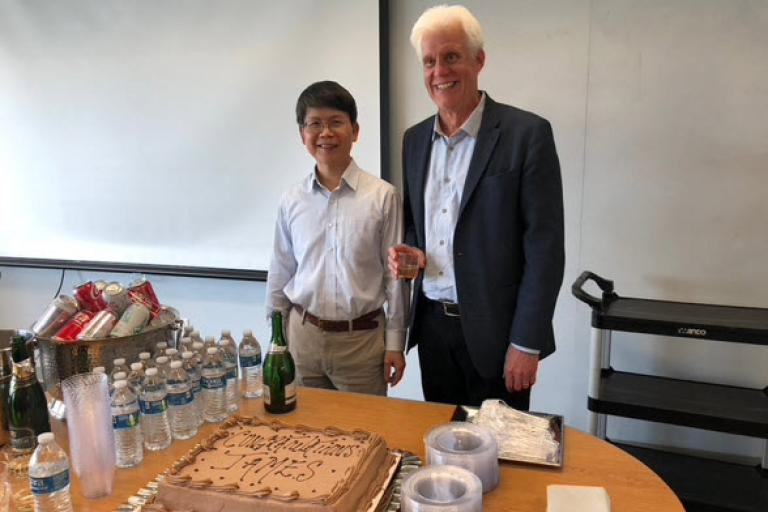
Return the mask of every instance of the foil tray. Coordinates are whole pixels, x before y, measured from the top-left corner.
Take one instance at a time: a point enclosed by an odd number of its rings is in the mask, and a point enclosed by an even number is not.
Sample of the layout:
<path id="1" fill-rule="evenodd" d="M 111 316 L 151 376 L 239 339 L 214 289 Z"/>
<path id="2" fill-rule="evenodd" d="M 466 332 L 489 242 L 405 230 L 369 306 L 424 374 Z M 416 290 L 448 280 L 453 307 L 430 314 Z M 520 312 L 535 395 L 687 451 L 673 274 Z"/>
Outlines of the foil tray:
<path id="1" fill-rule="evenodd" d="M 421 467 L 422 462 L 419 457 L 411 453 L 398 450 L 390 450 L 400 456 L 400 462 L 394 476 L 384 494 L 385 497 L 378 509 L 381 512 L 399 512 L 401 508 L 401 491 L 402 483 L 406 477 Z M 158 484 L 167 476 L 168 470 L 157 476 L 134 494 L 128 498 L 126 502 L 116 508 L 114 512 L 144 512 L 144 506 L 153 503 L 157 494 Z"/>
<path id="2" fill-rule="evenodd" d="M 499 460 L 503 461 L 527 464 L 539 466 L 558 468 L 562 468 L 564 460 L 564 418 L 560 415 L 551 414 L 540 412 L 527 411 L 528 414 L 548 419 L 550 423 L 549 427 L 553 434 L 558 444 L 558 448 L 554 458 L 550 460 L 542 458 L 530 458 L 511 454 L 505 455 L 499 454 Z M 452 417 L 452 421 L 464 421 L 475 423 L 475 417 L 479 411 L 479 407 L 467 406 L 457 406 Z"/>

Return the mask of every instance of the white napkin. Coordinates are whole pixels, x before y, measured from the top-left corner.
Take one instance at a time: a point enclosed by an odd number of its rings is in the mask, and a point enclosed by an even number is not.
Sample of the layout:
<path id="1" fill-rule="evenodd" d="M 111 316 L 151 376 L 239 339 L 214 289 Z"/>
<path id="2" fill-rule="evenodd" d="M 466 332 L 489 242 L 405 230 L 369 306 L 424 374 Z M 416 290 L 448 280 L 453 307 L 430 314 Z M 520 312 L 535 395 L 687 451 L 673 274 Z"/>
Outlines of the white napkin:
<path id="1" fill-rule="evenodd" d="M 609 495 L 603 487 L 564 485 L 547 485 L 547 512 L 610 512 L 611 508 Z"/>

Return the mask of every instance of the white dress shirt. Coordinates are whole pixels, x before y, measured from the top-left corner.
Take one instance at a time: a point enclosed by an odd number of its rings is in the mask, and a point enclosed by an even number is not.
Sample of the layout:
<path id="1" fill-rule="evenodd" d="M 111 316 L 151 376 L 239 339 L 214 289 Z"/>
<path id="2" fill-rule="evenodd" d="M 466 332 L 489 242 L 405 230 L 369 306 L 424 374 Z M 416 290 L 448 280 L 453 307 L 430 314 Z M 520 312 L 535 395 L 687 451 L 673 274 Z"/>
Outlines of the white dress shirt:
<path id="1" fill-rule="evenodd" d="M 267 314 L 277 309 L 285 313 L 296 303 L 306 311 L 325 320 L 351 320 L 382 307 L 386 302 L 386 320 L 385 337 L 387 350 L 403 351 L 405 343 L 405 327 L 409 286 L 405 281 L 393 279 L 387 267 L 388 248 L 402 241 L 401 201 L 394 186 L 362 171 L 353 160 L 346 169 L 336 190 L 330 191 L 319 182 L 314 171 L 306 178 L 283 194 L 279 206 L 272 257 L 267 280 Z"/>

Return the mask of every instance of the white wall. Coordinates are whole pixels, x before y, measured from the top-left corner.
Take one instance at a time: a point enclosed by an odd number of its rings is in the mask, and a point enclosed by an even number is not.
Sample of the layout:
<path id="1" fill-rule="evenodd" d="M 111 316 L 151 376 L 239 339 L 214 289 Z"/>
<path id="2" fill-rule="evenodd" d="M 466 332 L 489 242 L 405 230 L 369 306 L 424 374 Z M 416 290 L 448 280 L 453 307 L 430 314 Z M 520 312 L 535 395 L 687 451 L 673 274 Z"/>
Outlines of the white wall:
<path id="1" fill-rule="evenodd" d="M 466 3 L 485 27 L 488 59 L 480 84 L 496 99 L 537 112 L 552 121 L 563 171 L 566 214 L 566 275 L 555 318 L 558 350 L 541 365 L 540 383 L 534 388 L 532 408 L 564 414 L 569 425 L 585 429 L 589 326 L 589 309 L 570 295 L 569 287 L 581 270 L 589 269 L 614 280 L 620 295 L 674 300 L 768 307 L 768 269 L 763 262 L 768 246 L 764 225 L 768 219 L 765 197 L 768 126 L 768 33 L 768 4 L 762 2 L 685 0 L 657 2 L 551 0 L 544 2 L 474 0 Z M 613 365 L 619 369 L 763 388 L 768 350 L 759 347 L 615 333 Z M 175 306 L 206 333 L 253 328 L 262 343 L 268 339 L 263 310 L 264 284 L 187 278 L 152 277 L 162 301 Z M 418 64 L 407 42 L 411 24 L 430 2 L 403 0 L 392 2 L 392 160 L 398 183 L 400 138 L 405 127 L 434 112 L 423 88 Z M 630 420 L 610 419 L 610 437 L 757 457 L 763 448 L 757 440 Z M 27 326 L 42 311 L 59 284 L 57 271 L 0 268 L 0 328 Z M 405 381 L 392 395 L 421 399 L 415 351 L 410 357 Z M 93 273 L 67 272 L 64 289 L 87 279 L 111 277 Z"/>

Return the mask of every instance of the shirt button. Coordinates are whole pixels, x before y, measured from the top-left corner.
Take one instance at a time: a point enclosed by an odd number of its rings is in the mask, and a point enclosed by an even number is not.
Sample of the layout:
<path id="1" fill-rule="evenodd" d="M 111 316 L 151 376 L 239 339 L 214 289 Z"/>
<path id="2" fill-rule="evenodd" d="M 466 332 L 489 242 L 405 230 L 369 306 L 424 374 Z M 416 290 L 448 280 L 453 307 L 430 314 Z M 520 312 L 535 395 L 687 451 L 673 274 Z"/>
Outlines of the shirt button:
<path id="1" fill-rule="evenodd" d="M 451 151 L 453 151 L 454 147 L 455 146 L 450 146 L 449 144 L 448 149 L 449 153 Z"/>
<path id="2" fill-rule="evenodd" d="M 444 245 L 445 241 L 444 243 L 444 240 L 440 240 L 439 243 L 440 245 Z"/>
<path id="3" fill-rule="evenodd" d="M 442 213 L 447 213 L 447 209 L 443 208 L 442 211 Z"/>
<path id="4" fill-rule="evenodd" d="M 439 276 L 443 276 L 443 272 L 441 271 L 439 271 L 438 274 Z"/>
<path id="5" fill-rule="evenodd" d="M 444 178 L 444 182 L 447 183 L 451 182 L 450 181 L 450 178 L 446 178 L 448 177 Z"/>

